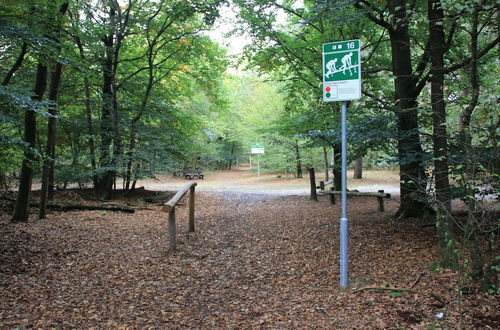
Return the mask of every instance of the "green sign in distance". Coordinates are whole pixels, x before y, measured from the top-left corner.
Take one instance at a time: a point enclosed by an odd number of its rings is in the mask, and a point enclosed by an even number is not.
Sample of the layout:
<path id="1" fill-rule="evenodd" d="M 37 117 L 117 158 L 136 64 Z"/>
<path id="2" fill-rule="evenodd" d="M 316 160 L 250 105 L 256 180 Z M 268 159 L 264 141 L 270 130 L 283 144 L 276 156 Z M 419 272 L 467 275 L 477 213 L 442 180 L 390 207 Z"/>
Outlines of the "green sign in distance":
<path id="1" fill-rule="evenodd" d="M 323 44 L 323 100 L 328 102 L 331 101 L 343 101 L 359 99 L 361 96 L 361 67 L 360 48 L 361 44 L 359 40 L 350 40 L 348 41 L 336 42 Z"/>
<path id="2" fill-rule="evenodd" d="M 255 142 L 253 143 L 251 143 L 251 148 L 264 148 L 264 147 L 263 143 Z"/>

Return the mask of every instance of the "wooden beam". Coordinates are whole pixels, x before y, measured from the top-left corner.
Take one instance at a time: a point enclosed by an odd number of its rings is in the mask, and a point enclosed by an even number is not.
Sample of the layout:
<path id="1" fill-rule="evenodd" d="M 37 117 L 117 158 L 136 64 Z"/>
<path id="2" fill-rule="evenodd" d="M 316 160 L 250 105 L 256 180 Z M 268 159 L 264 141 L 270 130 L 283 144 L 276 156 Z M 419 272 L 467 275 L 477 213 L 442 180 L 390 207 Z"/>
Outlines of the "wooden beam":
<path id="1" fill-rule="evenodd" d="M 168 225 L 169 246 L 170 251 L 175 251 L 176 249 L 176 225 L 175 212 L 175 208 L 174 208 L 169 212 Z"/>
<path id="2" fill-rule="evenodd" d="M 198 184 L 194 181 L 189 183 L 180 190 L 167 202 L 163 205 L 162 210 L 168 213 L 177 205 L 180 200 L 191 188 L 192 187 L 194 187 Z"/>
<path id="3" fill-rule="evenodd" d="M 379 205 L 379 211 L 382 212 L 384 211 L 384 204 L 383 197 L 377 197 L 377 198 Z M 384 194 L 384 190 L 378 190 L 378 193 L 382 195 Z"/>
<path id="4" fill-rule="evenodd" d="M 329 194 L 330 200 L 330 202 L 333 206 L 336 202 L 335 199 L 335 195 L 333 194 Z M 334 187 L 330 187 L 330 191 L 334 191 Z"/>
<path id="5" fill-rule="evenodd" d="M 193 186 L 190 188 L 189 207 L 189 217 L 188 228 L 188 232 L 194 232 L 195 230 L 194 218 L 195 208 L 195 186 Z"/>
<path id="6" fill-rule="evenodd" d="M 389 193 L 361 192 L 353 192 L 347 191 L 347 195 L 354 196 L 367 196 L 376 197 L 387 198 L 391 198 L 391 196 Z M 341 195 L 341 191 L 321 191 L 317 194 L 322 195 L 332 194 L 335 195 Z"/>

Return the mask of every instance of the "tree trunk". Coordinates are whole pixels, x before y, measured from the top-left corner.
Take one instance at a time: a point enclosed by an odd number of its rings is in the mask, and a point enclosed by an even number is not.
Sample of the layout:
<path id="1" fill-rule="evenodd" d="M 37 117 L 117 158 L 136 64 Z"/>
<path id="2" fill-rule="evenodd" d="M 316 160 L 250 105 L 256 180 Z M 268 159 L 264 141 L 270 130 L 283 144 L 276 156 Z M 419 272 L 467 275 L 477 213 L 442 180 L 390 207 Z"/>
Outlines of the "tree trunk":
<path id="1" fill-rule="evenodd" d="M 362 157 L 360 157 L 355 160 L 354 168 L 354 172 L 353 177 L 355 179 L 362 179 Z"/>
<path id="2" fill-rule="evenodd" d="M 233 159 L 235 144 L 234 140 L 231 144 L 231 154 L 229 164 L 229 170 L 233 169 L 232 168 Z"/>
<path id="3" fill-rule="evenodd" d="M 437 226 L 439 239 L 439 253 L 441 267 L 456 267 L 458 263 L 458 257 L 455 252 L 455 245 L 453 239 L 453 222 L 451 218 L 451 198 L 448 174 L 446 115 L 444 96 L 444 56 L 445 38 L 443 22 L 443 11 L 440 0 L 428 0 L 428 9 L 431 65 L 431 102 L 433 113 L 433 141 L 434 163 L 435 191 L 437 204 L 439 226 Z"/>
<path id="4" fill-rule="evenodd" d="M 58 102 L 58 94 L 63 65 L 61 63 L 57 62 L 51 74 L 51 79 L 49 91 L 49 100 L 52 104 L 49 108 L 50 117 L 48 118 L 46 151 L 42 174 L 42 182 L 40 198 L 39 215 L 39 219 L 45 219 L 46 213 L 47 199 L 52 200 L 54 192 L 54 169 L 55 161 L 56 139 L 56 121 Z M 64 2 L 59 9 L 59 15 L 57 18 L 58 23 L 55 28 L 53 41 L 57 44 L 57 51 L 59 55 L 61 51 L 60 40 L 60 30 L 63 23 L 61 20 L 64 16 L 70 3 Z"/>
<path id="5" fill-rule="evenodd" d="M 472 156 L 472 139 L 470 129 L 470 125 L 473 113 L 478 104 L 480 91 L 480 87 L 478 75 L 478 43 L 479 33 L 478 29 L 479 21 L 479 12 L 480 8 L 476 6 L 472 15 L 471 35 L 470 45 L 471 63 L 469 77 L 471 96 L 470 102 L 460 117 L 459 132 L 460 141 L 464 150 L 465 164 L 465 171 L 469 180 L 463 182 L 468 196 L 475 196 L 474 173 L 474 162 Z M 484 259 L 482 247 L 483 241 L 477 236 L 476 202 L 476 198 L 468 198 L 465 200 L 467 207 L 467 224 L 465 228 L 465 236 L 471 262 L 471 278 L 476 281 L 482 279 L 487 288 L 496 275 L 493 275 L 493 278 L 489 278 L 489 272 L 484 273 Z"/>
<path id="6" fill-rule="evenodd" d="M 341 146 L 339 145 L 332 145 L 333 153 L 333 163 L 334 161 L 333 170 L 333 181 L 334 181 L 333 185 L 336 191 L 340 191 L 342 188 L 342 183 L 341 162 Z"/>
<path id="7" fill-rule="evenodd" d="M 136 123 L 137 121 L 132 120 L 130 129 L 130 133 L 129 150 L 127 154 L 128 157 L 127 162 L 126 175 L 125 182 L 125 190 L 129 190 L 132 174 L 132 164 L 133 160 L 132 159 L 135 152 L 136 144 L 136 138 L 135 140 L 136 132 Z"/>
<path id="8" fill-rule="evenodd" d="M 299 145 L 298 141 L 296 141 L 294 147 L 295 147 L 296 161 L 296 174 L 297 178 L 301 178 L 303 177 L 302 170 L 302 166 L 300 152 Z"/>
<path id="9" fill-rule="evenodd" d="M 324 164 L 325 170 L 325 181 L 329 181 L 329 167 L 328 156 L 328 152 L 326 147 L 323 147 Z"/>
<path id="10" fill-rule="evenodd" d="M 32 109 L 25 112 L 24 129 L 24 140 L 26 143 L 22 165 L 19 184 L 19 188 L 11 222 L 25 222 L 28 220 L 29 212 L 29 206 L 31 195 L 31 191 L 33 171 L 33 167 L 35 166 L 36 158 L 34 151 L 36 147 L 36 113 Z M 38 63 L 36 77 L 33 100 L 40 101 L 42 100 L 45 90 L 47 81 L 47 67 L 41 63 Z"/>
<path id="11" fill-rule="evenodd" d="M 316 188 L 315 171 L 314 167 L 310 167 L 309 169 L 308 167 L 310 182 L 310 201 L 318 201 L 317 193 L 316 192 Z"/>
<path id="12" fill-rule="evenodd" d="M 428 0 L 429 29 L 431 58 L 431 101 L 433 113 L 433 141 L 435 180 L 436 198 L 441 207 L 447 211 L 451 211 L 450 188 L 448 174 L 448 155 L 446 119 L 446 111 L 444 99 L 444 57 L 445 37 L 443 23 L 443 11 L 440 0 Z"/>
<path id="13" fill-rule="evenodd" d="M 28 45 L 25 41 L 21 47 L 21 51 L 16 61 L 4 78 L 2 82 L 2 86 L 7 86 L 12 78 L 18 70 L 21 67 L 28 49 Z M 4 172 L 3 174 L 3 169 L 0 169 L 0 189 L 3 189 L 4 185 L 7 187 L 6 182 L 4 179 L 6 176 Z"/>
<path id="14" fill-rule="evenodd" d="M 137 178 L 139 174 L 140 168 L 140 163 L 137 163 L 135 173 L 136 173 L 135 176 L 136 174 L 136 179 L 134 179 L 134 180 L 131 187 L 131 191 L 134 191 L 136 186 L 137 180 L 138 180 Z"/>
<path id="15" fill-rule="evenodd" d="M 108 14 L 111 22 L 110 32 L 103 39 L 105 50 L 103 65 L 102 107 L 101 116 L 101 131 L 100 162 L 100 167 L 103 168 L 97 176 L 97 183 L 95 188 L 97 196 L 104 200 L 108 200 L 112 198 L 113 180 L 114 174 L 113 167 L 113 157 L 111 153 L 112 146 L 114 154 L 117 150 L 113 146 L 113 136 L 115 132 L 113 113 L 113 83 L 114 79 L 113 74 L 114 34 L 115 10 L 112 4 Z"/>
<path id="16" fill-rule="evenodd" d="M 135 152 L 136 145 L 137 123 L 142 117 L 145 111 L 153 88 L 154 82 L 154 66 L 153 53 L 150 44 L 150 48 L 148 52 L 148 81 L 141 103 L 141 105 L 138 112 L 131 121 L 130 138 L 127 166 L 126 173 L 126 190 L 130 189 L 129 188 L 129 184 L 131 179 L 131 174 L 133 157 Z"/>
<path id="17" fill-rule="evenodd" d="M 412 74 L 410 43 L 405 0 L 391 0 L 389 6 L 390 12 L 393 17 L 393 28 L 389 30 L 391 42 L 393 73 L 395 77 L 395 97 L 397 109 L 396 113 L 398 120 L 398 155 L 400 167 L 400 185 L 401 203 L 397 214 L 398 218 L 415 217 L 423 217 L 430 208 L 425 201 L 426 189 L 426 181 L 425 168 L 423 162 L 423 152 L 420 140 L 416 96 L 416 82 Z"/>
<path id="18" fill-rule="evenodd" d="M 54 162 L 56 143 L 55 144 L 56 136 L 56 120 L 57 112 L 58 92 L 62 70 L 62 63 L 57 63 L 55 68 L 51 75 L 51 81 L 49 91 L 49 100 L 54 103 L 50 106 L 49 113 L 53 116 L 48 118 L 47 139 L 46 151 L 42 175 L 42 184 L 40 198 L 39 219 L 44 219 L 46 214 L 46 209 L 47 199 L 52 200 L 53 198 L 54 184 L 54 168 L 55 160 Z"/>
<path id="19" fill-rule="evenodd" d="M 115 84 L 116 74 L 117 73 L 113 72 L 112 79 L 112 92 L 113 90 L 112 98 L 112 107 L 113 129 L 113 151 L 111 163 L 112 163 L 112 173 L 113 183 L 112 196 L 114 191 L 116 191 L 116 187 L 117 169 L 123 168 L 121 163 L 119 162 L 121 157 L 122 149 L 122 144 L 120 124 L 120 116 L 117 97 L 117 90 Z"/>
<path id="20" fill-rule="evenodd" d="M 93 186 L 96 187 L 97 186 L 97 182 L 96 167 L 97 169 L 94 137 L 94 133 L 92 115 L 90 84 L 87 73 L 84 73 L 84 79 L 85 106 L 85 110 L 87 122 L 87 131 L 89 138 L 88 142 L 89 148 L 91 165 L 92 173 Z M 79 50 L 81 60 L 85 60 L 85 54 L 83 46 L 80 39 L 77 36 L 75 39 Z"/>

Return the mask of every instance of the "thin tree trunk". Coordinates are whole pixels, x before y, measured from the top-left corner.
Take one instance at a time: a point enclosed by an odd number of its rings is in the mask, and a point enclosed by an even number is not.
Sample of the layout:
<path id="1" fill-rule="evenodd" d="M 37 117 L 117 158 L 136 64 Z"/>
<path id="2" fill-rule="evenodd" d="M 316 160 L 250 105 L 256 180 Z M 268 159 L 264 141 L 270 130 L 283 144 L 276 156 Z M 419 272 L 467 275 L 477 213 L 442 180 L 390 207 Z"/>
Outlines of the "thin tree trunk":
<path id="1" fill-rule="evenodd" d="M 12 78 L 18 70 L 21 67 L 28 49 L 28 45 L 25 41 L 21 46 L 21 51 L 16 61 L 4 78 L 2 82 L 2 86 L 7 86 Z M 0 182 L 0 188 L 3 188 L 4 184 L 6 187 L 6 181 L 3 179 L 6 177 L 5 172 L 4 174 L 1 168 L 0 170 Z"/>
<path id="2" fill-rule="evenodd" d="M 21 51 L 16 61 L 4 78 L 2 82 L 2 86 L 7 86 L 12 78 L 18 70 L 21 67 L 28 49 L 28 43 L 24 42 L 21 47 Z"/>
<path id="3" fill-rule="evenodd" d="M 310 200 L 313 201 L 318 201 L 317 193 L 316 192 L 316 188 L 315 171 L 314 167 L 310 167 L 309 169 L 308 167 L 310 182 Z"/>
<path id="4" fill-rule="evenodd" d="M 25 112 L 24 129 L 24 140 L 26 143 L 22 165 L 19 184 L 19 188 L 11 222 L 25 222 L 28 220 L 29 212 L 29 206 L 31 195 L 31 191 L 33 171 L 33 167 L 35 166 L 36 158 L 34 151 L 36 147 L 36 113 L 32 109 Z M 42 100 L 46 87 L 47 79 L 47 67 L 41 63 L 38 63 L 36 77 L 33 100 L 40 101 Z"/>
<path id="5" fill-rule="evenodd" d="M 120 116 L 118 103 L 117 96 L 117 90 L 115 85 L 116 73 L 113 73 L 113 89 L 112 100 L 113 135 L 113 144 L 112 167 L 113 167 L 112 171 L 113 183 L 114 187 L 112 191 L 116 191 L 116 182 L 117 174 L 120 173 L 116 170 L 119 168 L 123 168 L 121 163 L 119 161 L 121 156 L 122 150 L 122 144 L 120 124 Z"/>
<path id="6" fill-rule="evenodd" d="M 363 161 L 362 157 L 360 157 L 355 160 L 354 168 L 354 172 L 353 177 L 355 179 L 362 179 L 362 159 Z"/>
<path id="7" fill-rule="evenodd" d="M 84 82 L 85 104 L 85 110 L 87 122 L 87 131 L 89 138 L 88 142 L 89 146 L 92 176 L 93 183 L 94 189 L 97 185 L 97 180 L 96 167 L 97 169 L 94 138 L 94 134 L 92 114 L 91 100 L 90 85 L 88 77 L 85 72 L 83 82 Z M 81 60 L 85 60 L 85 55 L 83 47 L 81 41 L 77 36 L 76 41 L 79 51 Z"/>
<path id="8" fill-rule="evenodd" d="M 47 199 L 52 200 L 54 192 L 54 173 L 56 142 L 56 121 L 58 102 L 58 93 L 63 65 L 59 62 L 57 62 L 54 69 L 51 74 L 51 78 L 49 90 L 49 100 L 52 104 L 49 108 L 50 117 L 48 118 L 46 151 L 42 173 L 42 182 L 40 196 L 39 219 L 44 219 L 46 215 Z M 62 51 L 59 43 L 61 19 L 65 14 L 69 5 L 67 2 L 60 6 L 58 19 L 60 24 L 55 28 L 53 41 L 58 44 L 57 48 L 58 54 Z"/>
<path id="9" fill-rule="evenodd" d="M 450 213 L 451 211 L 451 199 L 448 175 L 446 112 L 444 97 L 444 54 L 445 38 L 443 20 L 444 15 L 440 0 L 428 0 L 428 7 L 429 31 L 430 41 L 431 71 L 431 104 L 433 112 L 433 139 L 435 190 L 437 202 L 438 216 L 437 220 L 440 224 L 438 227 L 440 264 L 444 267 L 455 267 L 458 263 L 458 257 L 455 252 L 455 246 L 452 235 L 453 231 L 453 224 Z"/>
<path id="10" fill-rule="evenodd" d="M 134 179 L 134 180 L 131 187 L 131 191 L 134 191 L 136 186 L 137 181 L 138 181 L 137 177 L 139 176 L 140 167 L 140 163 L 137 163 L 135 172 L 136 174 L 136 179 Z"/>
<path id="11" fill-rule="evenodd" d="M 334 181 L 333 185 L 336 191 L 340 191 L 342 186 L 342 180 L 341 175 L 342 177 L 341 168 L 341 146 L 337 145 L 332 145 L 333 155 L 333 163 L 334 161 L 333 170 L 333 181 Z"/>
<path id="12" fill-rule="evenodd" d="M 56 120 L 57 112 L 58 92 L 62 70 L 62 63 L 57 63 L 55 68 L 51 75 L 51 81 L 49 91 L 49 100 L 53 103 L 49 109 L 49 113 L 53 116 L 48 119 L 46 152 L 42 174 L 42 184 L 40 196 L 39 219 L 44 219 L 46 215 L 46 211 L 47 199 L 52 200 L 53 198 L 54 182 L 54 167 L 56 130 Z"/>
<path id="13" fill-rule="evenodd" d="M 450 190 L 448 174 L 448 166 L 446 116 L 446 111 L 444 99 L 444 57 L 445 37 L 443 23 L 443 11 L 440 0 L 428 0 L 429 27 L 431 58 L 431 103 L 433 111 L 433 142 L 435 177 L 436 199 L 447 212 L 451 211 L 451 207 Z"/>
<path id="14" fill-rule="evenodd" d="M 468 178 L 474 178 L 474 163 L 472 157 L 472 141 L 470 129 L 470 125 L 473 113 L 478 104 L 480 91 L 480 86 L 478 76 L 478 42 L 479 34 L 478 30 L 479 18 L 479 8 L 475 7 L 472 16 L 470 51 L 471 57 L 471 64 L 469 76 L 471 95 L 471 101 L 461 115 L 461 121 L 459 127 L 459 132 L 460 140 L 464 149 L 465 161 L 465 168 Z M 467 222 L 465 235 L 471 262 L 471 276 L 473 280 L 479 280 L 485 277 L 484 269 L 484 260 L 481 245 L 483 243 L 478 240 L 476 219 L 475 217 L 476 209 L 476 200 L 473 198 L 466 198 L 467 210 Z M 474 196 L 475 185 L 471 181 L 465 182 L 466 194 L 469 196 Z M 490 278 L 485 278 L 485 282 L 489 282 Z"/>
<path id="15" fill-rule="evenodd" d="M 328 156 L 328 152 L 326 147 L 323 147 L 324 164 L 325 170 L 325 181 L 329 181 L 329 167 Z"/>
<path id="16" fill-rule="evenodd" d="M 232 168 L 233 159 L 235 144 L 234 140 L 231 144 L 231 153 L 229 165 L 229 170 L 233 169 Z"/>
<path id="17" fill-rule="evenodd" d="M 130 133 L 129 150 L 127 154 L 127 162 L 125 184 L 125 190 L 129 190 L 131 182 L 132 172 L 133 154 L 135 153 L 136 143 L 136 138 L 135 140 L 136 132 L 136 121 L 132 120 L 130 129 Z"/>
<path id="18" fill-rule="evenodd" d="M 297 178 L 302 178 L 303 176 L 302 169 L 302 165 L 300 153 L 299 145 L 298 141 L 296 141 L 294 147 L 295 147 L 296 161 L 296 174 Z"/>
<path id="19" fill-rule="evenodd" d="M 128 156 L 126 174 L 126 190 L 128 190 L 131 178 L 132 162 L 135 151 L 136 145 L 137 123 L 142 117 L 146 109 L 152 90 L 154 83 L 154 71 L 153 55 L 150 50 L 148 53 L 148 81 L 141 103 L 139 110 L 131 121 L 130 138 Z"/>

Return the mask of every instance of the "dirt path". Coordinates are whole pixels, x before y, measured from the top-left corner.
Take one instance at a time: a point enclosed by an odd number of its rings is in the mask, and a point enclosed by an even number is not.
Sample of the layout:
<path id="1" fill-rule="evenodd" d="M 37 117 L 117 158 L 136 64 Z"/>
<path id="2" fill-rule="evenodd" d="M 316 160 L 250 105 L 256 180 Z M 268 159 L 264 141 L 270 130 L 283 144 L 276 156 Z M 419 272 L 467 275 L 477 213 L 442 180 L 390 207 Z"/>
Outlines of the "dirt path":
<path id="1" fill-rule="evenodd" d="M 51 213 L 46 221 L 12 225 L 0 225 L 0 328 L 219 328 L 343 328 L 417 328 L 500 327 L 496 312 L 500 307 L 497 298 L 478 294 L 458 297 L 453 289 L 460 277 L 454 272 L 429 270 L 435 259 L 435 231 L 433 226 L 417 222 L 396 223 L 391 217 L 398 207 L 397 200 L 387 200 L 385 213 L 377 212 L 377 200 L 367 197 L 349 199 L 350 243 L 350 279 L 352 288 L 368 286 L 413 288 L 424 294 L 378 291 L 338 291 L 338 239 L 340 210 L 338 205 L 330 205 L 326 197 L 315 203 L 307 201 L 308 179 L 282 179 L 271 173 L 258 178 L 250 171 L 208 173 L 207 179 L 198 181 L 195 233 L 186 233 L 187 209 L 178 208 L 178 252 L 168 252 L 167 217 L 157 205 L 129 214 L 98 211 Z M 355 183 L 370 190 L 395 185 L 389 173 L 369 173 L 366 178 Z M 162 190 L 179 189 L 187 180 L 161 177 L 159 181 L 144 181 L 141 185 Z M 444 304 L 429 296 L 432 291 L 443 297 Z M 6 220 L 7 215 L 0 215 L 0 220 Z"/>
<path id="2" fill-rule="evenodd" d="M 388 201 L 386 214 L 377 213 L 376 201 L 361 197 L 349 202 L 351 257 L 350 275 L 353 288 L 367 285 L 408 287 L 415 283 L 414 288 L 423 292 L 438 292 L 447 303 L 446 307 L 427 295 L 396 294 L 380 291 L 338 292 L 338 227 L 339 209 L 324 200 L 313 204 L 302 196 L 274 196 L 251 194 L 202 192 L 197 194 L 196 233 L 186 234 L 186 210 L 178 210 L 178 252 L 167 252 L 166 215 L 158 209 L 137 211 L 134 215 L 105 212 L 79 212 L 53 213 L 43 222 L 0 226 L 0 285 L 2 292 L 0 299 L 0 328 L 89 328 L 305 328 L 332 328 L 457 327 L 461 314 L 466 325 L 498 327 L 493 315 L 499 303 L 478 294 L 477 299 L 490 301 L 491 311 L 481 309 L 474 296 L 468 295 L 472 306 L 462 315 L 451 288 L 457 277 L 451 272 L 432 273 L 427 268 L 434 260 L 434 228 L 410 223 L 394 224 L 389 215 L 398 207 L 395 201 Z M 438 320 L 435 315 L 441 311 L 446 316 Z"/>
<path id="3" fill-rule="evenodd" d="M 308 195 L 310 192 L 309 179 L 307 175 L 303 178 L 297 179 L 290 175 L 286 179 L 282 173 L 262 173 L 260 177 L 248 168 L 235 169 L 237 170 L 211 172 L 207 173 L 204 180 L 198 180 L 198 191 L 221 192 L 238 192 L 248 194 L 259 194 L 283 196 L 290 195 Z M 348 179 L 348 189 L 357 189 L 364 192 L 375 192 L 382 189 L 396 198 L 399 196 L 399 180 L 397 174 L 389 171 L 365 171 L 364 178 L 360 180 Z M 157 180 L 144 180 L 139 182 L 139 185 L 152 190 L 176 190 L 187 182 L 184 178 L 173 178 L 169 176 L 159 176 Z M 325 181 L 324 173 L 317 173 L 317 185 L 321 179 Z M 353 173 L 349 173 L 350 179 Z"/>

